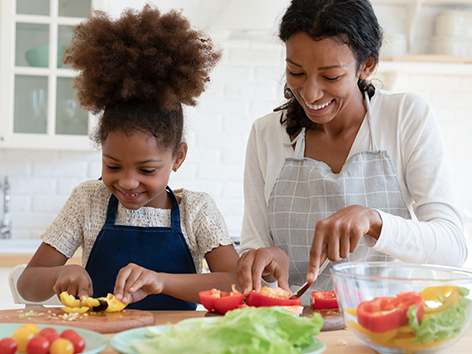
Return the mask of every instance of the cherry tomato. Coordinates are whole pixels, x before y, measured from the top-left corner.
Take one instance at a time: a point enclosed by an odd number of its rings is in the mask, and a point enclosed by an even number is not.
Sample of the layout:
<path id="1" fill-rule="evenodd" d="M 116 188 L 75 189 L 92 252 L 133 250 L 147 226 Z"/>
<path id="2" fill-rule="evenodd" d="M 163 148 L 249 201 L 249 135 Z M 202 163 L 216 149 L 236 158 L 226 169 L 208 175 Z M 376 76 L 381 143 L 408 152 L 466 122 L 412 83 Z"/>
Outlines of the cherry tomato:
<path id="1" fill-rule="evenodd" d="M 41 330 L 38 335 L 41 336 L 46 336 L 51 334 L 58 335 L 58 333 L 55 328 L 50 327 L 46 327 Z"/>
<path id="2" fill-rule="evenodd" d="M 24 328 L 29 330 L 33 332 L 35 336 L 39 334 L 40 330 L 40 328 L 35 324 L 29 323 L 21 326 L 20 328 Z"/>
<path id="3" fill-rule="evenodd" d="M 51 344 L 56 340 L 60 338 L 61 337 L 57 334 L 45 334 L 47 335 L 42 335 L 42 337 L 46 338 L 49 342 Z"/>
<path id="4" fill-rule="evenodd" d="M 84 339 L 78 335 L 74 337 L 69 339 L 72 343 L 74 347 L 74 353 L 76 354 L 81 353 L 84 349 L 86 344 Z"/>
<path id="5" fill-rule="evenodd" d="M 62 338 L 70 339 L 78 336 L 77 332 L 71 329 L 66 329 L 68 330 L 64 330 L 60 335 L 61 339 Z"/>
<path id="6" fill-rule="evenodd" d="M 73 354 L 74 352 L 74 347 L 71 341 L 67 339 L 63 338 L 59 338 L 52 343 L 50 347 L 50 354 Z"/>
<path id="7" fill-rule="evenodd" d="M 16 342 L 18 346 L 17 350 L 21 353 L 25 353 L 27 344 L 31 338 L 32 339 L 34 337 L 34 333 L 29 329 L 20 327 L 14 333 L 12 337 L 15 342 Z"/>
<path id="8" fill-rule="evenodd" d="M 47 354 L 49 353 L 50 343 L 46 337 L 42 336 L 36 336 L 29 340 L 27 344 L 26 351 L 27 354 Z"/>
<path id="9" fill-rule="evenodd" d="M 17 343 L 11 338 L 2 338 L 4 339 L 0 340 L 0 353 L 5 354 L 14 354 L 17 350 Z"/>

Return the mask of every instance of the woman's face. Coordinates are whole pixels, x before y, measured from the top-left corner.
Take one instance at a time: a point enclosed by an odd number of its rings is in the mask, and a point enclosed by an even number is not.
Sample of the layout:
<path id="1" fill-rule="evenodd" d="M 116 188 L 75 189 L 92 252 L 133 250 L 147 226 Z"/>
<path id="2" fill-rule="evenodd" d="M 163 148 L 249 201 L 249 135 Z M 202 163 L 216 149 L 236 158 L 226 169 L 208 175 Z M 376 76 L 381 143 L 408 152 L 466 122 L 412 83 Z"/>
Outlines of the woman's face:
<path id="1" fill-rule="evenodd" d="M 144 206 L 159 208 L 168 208 L 168 199 L 166 189 L 170 176 L 171 170 L 179 168 L 186 156 L 186 145 L 182 144 L 178 154 L 174 158 L 172 149 L 163 150 L 158 147 L 155 137 L 142 132 L 137 132 L 129 136 L 118 130 L 110 133 L 102 144 L 102 180 L 107 187 L 117 198 L 122 205 L 128 209 L 136 210 Z"/>
<path id="2" fill-rule="evenodd" d="M 329 37 L 316 42 L 303 31 L 290 36 L 286 43 L 286 79 L 289 87 L 311 121 L 318 124 L 326 124 L 332 122 L 339 122 L 343 118 L 347 118 L 355 114 L 365 115 L 362 94 L 357 85 L 359 77 L 366 78 L 372 73 L 366 65 L 362 65 L 358 73 L 357 63 L 353 53 L 348 46 L 335 37 Z"/>

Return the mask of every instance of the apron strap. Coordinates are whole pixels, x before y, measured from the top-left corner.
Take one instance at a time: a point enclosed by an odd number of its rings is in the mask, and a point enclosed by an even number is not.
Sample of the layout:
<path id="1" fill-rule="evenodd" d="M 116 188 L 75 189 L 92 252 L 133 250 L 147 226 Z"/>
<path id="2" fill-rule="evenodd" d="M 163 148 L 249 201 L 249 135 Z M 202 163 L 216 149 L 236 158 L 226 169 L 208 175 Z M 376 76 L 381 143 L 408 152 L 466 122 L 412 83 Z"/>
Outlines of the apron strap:
<path id="1" fill-rule="evenodd" d="M 286 142 L 283 143 L 286 145 L 292 146 L 296 143 L 295 147 L 294 158 L 301 159 L 304 157 L 305 147 L 305 135 L 306 129 L 307 128 L 303 127 L 297 137 L 293 139 L 294 140 L 288 143 Z"/>
<path id="2" fill-rule="evenodd" d="M 373 151 L 377 151 L 377 146 L 375 138 L 375 136 L 373 128 L 372 115 L 371 110 L 370 99 L 367 92 L 365 91 L 364 93 L 366 105 L 367 114 L 367 118 L 369 126 L 369 129 L 371 133 L 371 150 Z"/>

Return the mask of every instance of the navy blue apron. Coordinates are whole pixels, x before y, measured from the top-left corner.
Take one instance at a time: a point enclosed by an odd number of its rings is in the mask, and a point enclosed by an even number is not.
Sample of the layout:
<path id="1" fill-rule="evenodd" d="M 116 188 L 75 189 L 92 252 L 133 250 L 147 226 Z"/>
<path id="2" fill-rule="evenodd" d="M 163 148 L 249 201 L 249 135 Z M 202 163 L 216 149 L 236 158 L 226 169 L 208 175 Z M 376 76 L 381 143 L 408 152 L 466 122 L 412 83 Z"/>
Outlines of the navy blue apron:
<path id="1" fill-rule="evenodd" d="M 116 278 L 120 269 L 132 263 L 157 272 L 187 274 L 196 274 L 195 266 L 187 244 L 180 227 L 180 214 L 178 201 L 171 189 L 166 187 L 173 200 L 171 212 L 171 227 L 142 227 L 122 225 L 115 225 L 118 203 L 118 199 L 112 194 L 109 201 L 106 221 L 95 242 L 86 265 L 86 269 L 92 279 L 94 292 L 93 297 L 106 297 L 108 293 L 113 293 Z M 152 294 L 139 301 L 128 305 L 127 308 L 145 310 L 195 310 L 197 305 L 195 303 L 182 300 L 163 294 Z"/>

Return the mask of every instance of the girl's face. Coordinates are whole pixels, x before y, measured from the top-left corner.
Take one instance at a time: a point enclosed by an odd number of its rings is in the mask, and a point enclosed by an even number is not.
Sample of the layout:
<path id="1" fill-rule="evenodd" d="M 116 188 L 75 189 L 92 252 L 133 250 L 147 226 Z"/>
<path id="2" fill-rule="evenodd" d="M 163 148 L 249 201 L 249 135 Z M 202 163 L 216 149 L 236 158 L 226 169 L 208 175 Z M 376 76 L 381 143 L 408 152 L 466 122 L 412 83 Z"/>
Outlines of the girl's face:
<path id="1" fill-rule="evenodd" d="M 286 43 L 286 75 L 287 83 L 295 97 L 303 108 L 308 118 L 316 124 L 326 124 L 332 121 L 337 117 L 346 118 L 355 114 L 365 115 L 365 110 L 362 99 L 362 94 L 357 85 L 359 77 L 366 79 L 375 67 L 375 60 L 370 59 L 357 70 L 357 63 L 353 53 L 349 47 L 338 39 L 331 37 L 316 41 L 303 32 L 299 32 L 289 37 Z"/>
<path id="2" fill-rule="evenodd" d="M 187 148 L 186 144 L 182 144 L 177 155 L 173 156 L 172 149 L 163 150 L 158 147 L 155 137 L 143 132 L 136 132 L 129 136 L 119 130 L 109 133 L 102 145 L 102 179 L 106 186 L 118 199 L 125 208 L 135 210 L 145 206 L 159 208 L 169 208 L 170 205 L 166 190 L 171 171 L 178 169 L 185 159 Z"/>

